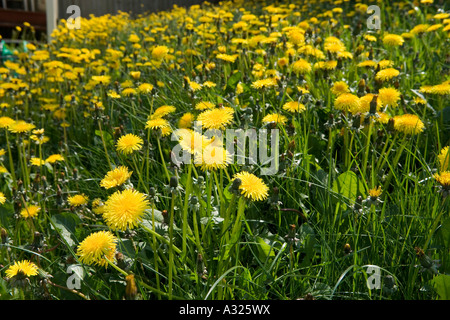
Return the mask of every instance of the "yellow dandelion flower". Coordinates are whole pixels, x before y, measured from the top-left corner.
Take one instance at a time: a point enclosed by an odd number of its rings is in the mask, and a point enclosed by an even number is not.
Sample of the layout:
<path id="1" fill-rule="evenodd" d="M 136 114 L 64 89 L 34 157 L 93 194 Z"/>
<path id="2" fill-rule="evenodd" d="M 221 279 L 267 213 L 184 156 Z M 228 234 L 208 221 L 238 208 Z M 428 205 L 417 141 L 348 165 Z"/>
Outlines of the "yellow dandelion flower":
<path id="1" fill-rule="evenodd" d="M 311 92 L 306 88 L 301 86 L 300 86 L 298 86 L 296 87 L 299 93 L 302 94 L 307 94 Z"/>
<path id="2" fill-rule="evenodd" d="M 224 61 L 234 63 L 238 56 L 237 54 L 233 55 L 223 54 L 225 53 L 219 53 L 221 54 L 217 54 L 216 57 L 217 58 Z"/>
<path id="3" fill-rule="evenodd" d="M 0 116 L 0 128 L 7 128 L 15 122 L 15 120 L 11 118 L 6 116 L 2 116 L 1 118 Z"/>
<path id="4" fill-rule="evenodd" d="M 382 59 L 384 60 L 380 60 L 377 64 L 377 66 L 381 69 L 383 69 L 391 67 L 395 64 L 394 63 L 392 60 Z"/>
<path id="5" fill-rule="evenodd" d="M 131 96 L 136 95 L 137 91 L 136 89 L 132 88 L 124 88 L 121 93 L 122 95 L 127 97 Z"/>
<path id="6" fill-rule="evenodd" d="M 363 61 L 357 64 L 359 65 L 356 66 L 361 67 L 375 67 L 377 64 L 377 62 L 372 60 L 365 60 L 367 61 Z"/>
<path id="7" fill-rule="evenodd" d="M 141 41 L 139 37 L 135 34 L 130 34 L 129 38 L 128 39 L 129 42 L 136 43 Z"/>
<path id="8" fill-rule="evenodd" d="M 108 260 L 113 262 L 117 247 L 116 243 L 118 239 L 109 231 L 98 231 L 87 236 L 79 245 L 77 249 L 77 254 L 80 258 L 80 262 L 91 265 L 97 265 L 105 267 L 108 265 Z"/>
<path id="9" fill-rule="evenodd" d="M 340 41 L 334 42 L 336 41 L 330 42 L 325 41 L 324 46 L 325 51 L 333 53 L 337 53 L 346 51 L 346 48 L 344 44 Z"/>
<path id="10" fill-rule="evenodd" d="M 438 159 L 440 167 L 440 171 L 449 171 L 450 169 L 450 153 L 449 146 L 445 146 L 447 147 L 442 148 L 438 156 Z"/>
<path id="11" fill-rule="evenodd" d="M 441 24 L 436 24 L 432 25 L 428 28 L 427 28 L 426 32 L 432 32 L 437 30 L 443 27 L 443 25 Z"/>
<path id="12" fill-rule="evenodd" d="M 100 76 L 92 76 L 91 80 L 92 80 L 94 84 L 107 85 L 111 82 L 111 77 L 106 75 L 102 75 Z"/>
<path id="13" fill-rule="evenodd" d="M 288 101 L 290 102 L 286 102 L 283 106 L 284 111 L 285 110 L 293 113 L 298 112 L 302 112 L 306 110 L 306 108 L 303 104 L 296 101 Z"/>
<path id="14" fill-rule="evenodd" d="M 140 93 L 145 93 L 143 94 L 151 93 L 154 87 L 152 84 L 148 83 L 143 83 L 138 86 L 137 91 Z"/>
<path id="15" fill-rule="evenodd" d="M 161 118 L 176 111 L 177 109 L 173 106 L 165 106 L 167 105 L 159 107 L 155 110 L 150 118 L 150 119 Z"/>
<path id="16" fill-rule="evenodd" d="M 391 68 L 387 68 L 381 70 L 376 74 L 375 79 L 379 81 L 388 81 L 399 75 L 400 73 L 397 69 Z"/>
<path id="17" fill-rule="evenodd" d="M 145 212 L 149 208 L 149 201 L 147 200 L 145 195 L 135 190 L 128 189 L 121 191 L 117 191 L 109 197 L 105 204 L 103 217 L 110 228 L 114 230 L 125 230 L 128 228 L 132 228 L 136 226 L 140 223 Z"/>
<path id="18" fill-rule="evenodd" d="M 106 188 L 104 189 L 109 189 L 115 187 L 120 186 L 128 181 L 132 174 L 132 171 L 129 171 L 127 167 L 123 166 L 120 166 L 108 172 L 107 172 L 106 176 L 101 180 L 100 185 L 100 186 Z"/>
<path id="19" fill-rule="evenodd" d="M 299 59 L 299 60 L 293 63 L 292 66 L 292 70 L 297 74 L 305 74 L 311 71 L 312 70 L 312 66 L 311 65 L 307 60 L 303 59 Z"/>
<path id="20" fill-rule="evenodd" d="M 157 46 L 153 48 L 151 54 L 154 59 L 159 61 L 165 58 L 166 56 L 169 52 L 169 48 L 165 46 Z"/>
<path id="21" fill-rule="evenodd" d="M 244 92 L 244 88 L 241 82 L 239 82 L 236 87 L 236 94 L 238 95 L 243 93 Z"/>
<path id="22" fill-rule="evenodd" d="M 201 90 L 203 86 L 201 86 L 203 85 L 193 81 L 190 81 L 189 84 L 191 90 L 195 92 L 196 91 Z"/>
<path id="23" fill-rule="evenodd" d="M 104 204 L 100 198 L 97 198 L 92 201 L 92 210 L 95 214 L 100 215 L 102 215 L 104 212 Z"/>
<path id="24" fill-rule="evenodd" d="M 120 94 L 119 94 L 115 91 L 112 90 L 108 91 L 107 95 L 111 98 L 113 99 L 117 99 L 121 97 Z"/>
<path id="25" fill-rule="evenodd" d="M 269 88 L 273 87 L 277 85 L 277 82 L 275 78 L 267 78 L 265 79 L 257 80 L 253 82 L 252 81 L 251 87 L 257 89 L 262 89 Z"/>
<path id="26" fill-rule="evenodd" d="M 31 262 L 27 260 L 23 260 L 21 261 L 17 261 L 5 271 L 6 275 L 9 279 L 16 277 L 14 276 L 23 276 L 27 277 L 34 276 L 38 274 L 38 266 L 32 262 Z"/>
<path id="27" fill-rule="evenodd" d="M 214 146 L 212 143 L 204 148 L 202 153 L 196 153 L 194 159 L 194 163 L 198 166 L 204 171 L 209 170 L 213 170 L 222 169 L 226 168 L 229 163 L 231 163 L 231 156 L 226 150 L 226 149 L 220 146 Z"/>
<path id="28" fill-rule="evenodd" d="M 122 136 L 117 140 L 116 147 L 118 151 L 124 154 L 130 154 L 141 149 L 143 144 L 143 139 L 133 134 L 127 134 Z"/>
<path id="29" fill-rule="evenodd" d="M 388 34 L 383 37 L 383 44 L 385 44 L 387 46 L 399 46 L 403 45 L 404 41 L 404 39 L 402 36 L 394 34 Z"/>
<path id="30" fill-rule="evenodd" d="M 260 201 L 266 199 L 268 196 L 268 191 L 269 189 L 262 179 L 250 173 L 244 171 L 239 173 L 235 174 L 233 181 L 236 179 L 240 180 L 239 190 L 240 190 L 242 195 L 247 199 L 255 201 Z"/>
<path id="31" fill-rule="evenodd" d="M 87 204 L 89 199 L 87 198 L 89 197 L 84 194 L 75 194 L 77 195 L 69 196 L 67 200 L 70 205 L 74 207 L 82 206 L 83 205 Z"/>
<path id="32" fill-rule="evenodd" d="M 289 42 L 293 44 L 298 46 L 303 44 L 305 42 L 305 38 L 304 34 L 305 32 L 304 30 L 299 28 L 294 28 L 296 29 L 291 29 L 287 34 L 287 35 Z"/>
<path id="33" fill-rule="evenodd" d="M 190 128 L 192 125 L 194 120 L 194 116 L 192 113 L 188 112 L 184 114 L 183 115 L 179 120 L 178 123 L 178 127 L 181 128 Z"/>
<path id="34" fill-rule="evenodd" d="M 376 42 L 377 40 L 377 38 L 375 36 L 371 35 L 366 35 L 365 34 L 364 39 L 370 42 Z"/>
<path id="35" fill-rule="evenodd" d="M 383 112 L 377 112 L 378 116 L 376 119 L 376 121 L 383 124 L 387 124 L 389 122 L 390 118 L 391 117 L 387 114 Z"/>
<path id="36" fill-rule="evenodd" d="M 434 174 L 434 177 L 439 184 L 445 189 L 449 190 L 450 188 L 450 171 L 442 171 L 444 172 Z"/>
<path id="37" fill-rule="evenodd" d="M 168 120 L 161 118 L 154 118 L 152 119 L 151 119 L 146 122 L 145 129 L 150 129 L 155 130 L 164 128 L 169 126 L 169 124 Z"/>
<path id="38" fill-rule="evenodd" d="M 32 218 L 37 217 L 37 216 L 41 209 L 39 206 L 33 205 L 28 205 L 20 211 L 20 215 L 24 218 Z"/>
<path id="39" fill-rule="evenodd" d="M 351 93 L 343 93 L 336 98 L 334 102 L 334 107 L 338 110 L 355 113 L 360 111 L 361 103 L 359 97 Z"/>
<path id="40" fill-rule="evenodd" d="M 141 72 L 139 71 L 132 71 L 131 70 L 130 75 L 134 80 L 136 80 L 140 79 L 141 75 Z"/>
<path id="41" fill-rule="evenodd" d="M 200 121 L 205 128 L 210 129 L 219 129 L 219 130 L 223 129 L 233 121 L 234 111 L 231 107 L 224 107 L 220 108 L 216 108 L 204 111 L 197 117 L 197 121 Z"/>
<path id="42" fill-rule="evenodd" d="M 419 24 L 415 26 L 410 30 L 410 32 L 411 34 L 416 35 L 426 32 L 429 26 L 428 24 Z"/>
<path id="43" fill-rule="evenodd" d="M 414 100 L 413 98 L 414 103 L 418 104 L 425 105 L 427 104 L 427 101 L 419 97 L 414 97 Z"/>
<path id="44" fill-rule="evenodd" d="M 338 81 L 334 83 L 332 89 L 331 87 L 331 91 L 334 95 L 338 96 L 344 93 L 349 93 L 350 91 L 349 87 L 347 83 L 343 81 Z"/>
<path id="45" fill-rule="evenodd" d="M 337 61 L 335 60 L 330 60 L 328 61 L 319 61 L 317 62 L 313 65 L 314 69 L 318 69 L 331 70 L 335 69 L 337 66 Z"/>
<path id="46" fill-rule="evenodd" d="M 435 85 L 431 87 L 430 93 L 432 94 L 443 95 L 450 95 L 450 83 L 444 83 L 436 85 Z"/>
<path id="47" fill-rule="evenodd" d="M 201 85 L 208 88 L 212 88 L 217 86 L 216 83 L 215 83 L 211 81 L 206 81 Z"/>
<path id="48" fill-rule="evenodd" d="M 187 82 L 189 86 L 189 89 L 193 91 L 194 92 L 198 91 L 202 89 L 202 85 L 194 81 L 192 81 L 188 78 L 190 77 L 184 77 L 184 78 Z"/>
<path id="49" fill-rule="evenodd" d="M 3 192 L 0 192 L 0 204 L 3 205 L 6 201 L 7 200 Z"/>
<path id="50" fill-rule="evenodd" d="M 63 161 L 65 160 L 63 156 L 59 154 L 53 154 L 49 156 L 45 161 L 47 163 L 54 163 L 59 161 Z"/>
<path id="51" fill-rule="evenodd" d="M 13 133 L 23 133 L 28 132 L 34 129 L 35 127 L 35 125 L 27 122 L 23 120 L 19 120 L 12 123 L 8 126 L 8 130 L 12 132 Z"/>
<path id="52" fill-rule="evenodd" d="M 374 199 L 378 198 L 381 195 L 382 191 L 381 186 L 377 186 L 379 187 L 368 190 L 368 193 L 371 198 Z"/>
<path id="53" fill-rule="evenodd" d="M 401 96 L 401 93 L 396 89 L 392 87 L 387 87 L 389 88 L 381 88 L 379 91 L 378 96 L 384 106 L 397 107 Z"/>
<path id="54" fill-rule="evenodd" d="M 450 17 L 450 13 L 439 13 L 437 14 L 436 14 L 432 17 L 435 19 L 439 19 L 439 20 L 448 18 Z"/>
<path id="55" fill-rule="evenodd" d="M 271 114 L 267 114 L 264 118 L 263 116 L 262 122 L 267 124 L 270 123 L 280 124 L 282 125 L 286 124 L 287 120 L 288 120 L 286 116 L 277 113 L 273 113 Z"/>
<path id="56" fill-rule="evenodd" d="M 414 135 L 420 133 L 424 130 L 425 125 L 424 124 L 417 115 L 409 114 L 406 114 L 402 115 L 396 116 L 392 119 L 394 119 L 394 129 L 405 134 L 410 135 Z"/>
<path id="57" fill-rule="evenodd" d="M 213 109 L 215 106 L 216 105 L 212 103 L 207 101 L 200 101 L 195 105 L 195 109 L 197 110 L 201 110 L 201 111 L 209 109 Z"/>
<path id="58" fill-rule="evenodd" d="M 210 139 L 196 131 L 188 129 L 177 129 L 174 133 L 177 138 L 182 149 L 192 154 L 203 153 L 203 151 L 207 146 L 213 142 L 212 139 Z"/>
<path id="59" fill-rule="evenodd" d="M 165 126 L 167 127 L 162 127 L 160 128 L 161 132 L 161 136 L 165 137 L 166 136 L 170 135 L 172 132 L 172 128 L 169 126 Z"/>
<path id="60" fill-rule="evenodd" d="M 45 161 L 43 159 L 35 157 L 32 157 L 30 160 L 30 164 L 34 166 L 41 166 L 45 164 Z"/>

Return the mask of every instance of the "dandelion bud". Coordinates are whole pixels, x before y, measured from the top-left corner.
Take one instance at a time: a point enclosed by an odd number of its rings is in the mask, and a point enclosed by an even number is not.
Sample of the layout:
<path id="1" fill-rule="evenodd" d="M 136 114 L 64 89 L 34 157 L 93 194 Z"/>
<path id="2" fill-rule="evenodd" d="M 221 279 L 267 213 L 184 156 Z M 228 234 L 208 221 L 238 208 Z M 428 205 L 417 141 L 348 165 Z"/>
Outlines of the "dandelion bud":
<path id="1" fill-rule="evenodd" d="M 239 188 L 242 182 L 240 178 L 235 178 L 237 179 L 234 179 L 230 189 L 231 192 L 237 193 L 239 192 Z"/>
<path id="2" fill-rule="evenodd" d="M 278 195 L 279 193 L 279 188 L 277 187 L 273 187 L 272 192 L 273 194 Z"/>
<path id="3" fill-rule="evenodd" d="M 350 244 L 346 243 L 344 246 L 344 251 L 345 255 L 347 255 L 351 253 L 352 251 Z"/>
<path id="4" fill-rule="evenodd" d="M 169 223 L 169 219 L 168 212 L 167 210 L 162 210 L 161 215 L 162 213 L 163 219 L 165 224 L 168 224 Z"/>
<path id="5" fill-rule="evenodd" d="M 192 205 L 196 205 L 198 202 L 198 198 L 196 196 L 192 196 L 190 200 L 191 204 Z"/>
<path id="6" fill-rule="evenodd" d="M 2 244 L 6 244 L 8 236 L 8 234 L 6 230 L 7 229 L 1 228 L 0 232 L 1 238 L 1 242 Z"/>
<path id="7" fill-rule="evenodd" d="M 395 122 L 395 119 L 394 118 L 390 118 L 388 122 L 387 128 L 388 132 L 394 132 L 395 130 L 394 126 Z"/>
<path id="8" fill-rule="evenodd" d="M 359 113 L 355 115 L 353 119 L 352 125 L 353 129 L 359 129 L 361 125 L 361 113 L 360 115 Z"/>
<path id="9" fill-rule="evenodd" d="M 362 93 L 360 94 L 364 93 L 364 92 L 366 88 L 366 84 L 365 79 L 362 78 L 358 83 L 358 93 Z"/>
<path id="10" fill-rule="evenodd" d="M 369 113 L 371 114 L 375 114 L 377 111 L 377 97 L 378 96 L 374 95 L 371 102 L 370 103 L 370 109 Z"/>
<path id="11" fill-rule="evenodd" d="M 203 258 L 201 254 L 199 253 L 197 257 L 197 272 L 200 276 L 201 275 L 204 273 L 204 267 Z"/>
<path id="12" fill-rule="evenodd" d="M 126 280 L 125 297 L 128 300 L 135 300 L 137 296 L 137 288 L 134 275 L 132 274 L 130 274 L 126 276 Z"/>
<path id="13" fill-rule="evenodd" d="M 169 185 L 172 188 L 177 188 L 178 186 L 178 178 L 175 176 L 173 176 L 170 178 Z"/>
<path id="14" fill-rule="evenodd" d="M 149 196 L 154 197 L 156 196 L 156 189 L 154 187 L 150 187 L 149 192 Z"/>

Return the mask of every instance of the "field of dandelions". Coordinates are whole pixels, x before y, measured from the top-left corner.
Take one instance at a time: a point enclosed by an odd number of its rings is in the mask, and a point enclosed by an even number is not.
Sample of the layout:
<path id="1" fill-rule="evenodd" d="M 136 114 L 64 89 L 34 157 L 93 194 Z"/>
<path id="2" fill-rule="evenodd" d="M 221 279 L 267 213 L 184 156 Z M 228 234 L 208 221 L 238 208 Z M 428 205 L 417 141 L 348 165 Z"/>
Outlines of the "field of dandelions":
<path id="1" fill-rule="evenodd" d="M 450 299 L 450 156 L 450 3 L 434 0 L 360 2 L 332 0 L 275 2 L 267 1 L 227 1 L 134 16 L 126 13 L 81 19 L 81 29 L 69 29 L 63 19 L 49 44 L 35 41 L 35 31 L 28 23 L 15 30 L 14 37 L 28 41 L 26 46 L 12 47 L 13 55 L 0 64 L 0 299 L 105 300 L 236 299 L 269 300 L 327 299 L 398 300 Z M 279 129 L 278 171 L 270 175 L 261 174 L 264 164 L 230 158 L 224 142 L 194 130 L 195 123 L 201 121 L 203 129 Z M 380 29 L 370 29 L 367 24 L 369 4 L 380 6 Z M 178 145 L 192 157 L 185 163 L 174 163 L 171 156 Z M 208 150 L 226 161 L 207 161 Z M 251 140 L 247 145 L 263 144 L 261 140 Z"/>

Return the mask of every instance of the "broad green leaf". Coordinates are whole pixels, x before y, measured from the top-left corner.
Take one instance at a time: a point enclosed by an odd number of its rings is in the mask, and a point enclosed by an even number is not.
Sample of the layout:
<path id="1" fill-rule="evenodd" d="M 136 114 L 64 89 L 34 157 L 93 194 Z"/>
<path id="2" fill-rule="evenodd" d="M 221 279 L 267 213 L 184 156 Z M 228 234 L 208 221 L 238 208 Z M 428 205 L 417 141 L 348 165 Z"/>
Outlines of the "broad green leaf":
<path id="1" fill-rule="evenodd" d="M 231 182 L 224 188 L 223 193 L 223 195 L 227 201 L 231 200 L 232 196 L 232 194 L 229 190 L 231 185 L 232 185 L 232 182 Z"/>
<path id="2" fill-rule="evenodd" d="M 441 300 L 450 300 L 450 275 L 440 274 L 431 280 L 431 282 L 436 292 L 439 296 L 440 301 Z"/>
<path id="3" fill-rule="evenodd" d="M 242 76 L 242 73 L 239 71 L 233 74 L 229 77 L 227 82 L 227 86 L 233 89 L 236 87 Z"/>
<path id="4" fill-rule="evenodd" d="M 439 234 L 441 237 L 445 247 L 448 248 L 450 247 L 450 218 L 447 218 L 442 224 L 439 231 Z"/>
<path id="5" fill-rule="evenodd" d="M 108 145 L 112 145 L 114 140 L 111 134 L 105 131 L 95 130 L 95 135 L 99 136 L 101 138 L 103 132 L 103 138 L 106 144 Z"/>
<path id="6" fill-rule="evenodd" d="M 351 171 L 347 171 L 347 172 L 340 174 L 337 178 L 333 183 L 332 191 L 337 193 L 344 197 L 343 201 L 349 201 L 351 205 L 354 203 L 358 195 L 364 193 L 364 184 L 360 181 L 355 173 Z"/>
<path id="7" fill-rule="evenodd" d="M 259 255 L 259 259 L 263 262 L 267 260 L 268 257 L 274 257 L 275 255 L 275 253 L 273 247 L 267 243 L 264 239 L 258 236 L 255 239 L 258 244 L 257 248 L 258 248 Z"/>
<path id="8" fill-rule="evenodd" d="M 70 247 L 76 244 L 75 240 L 76 240 L 74 236 L 76 227 L 80 221 L 80 218 L 76 215 L 72 213 L 66 212 L 58 214 L 52 216 L 51 219 L 55 227 L 66 242 Z"/>

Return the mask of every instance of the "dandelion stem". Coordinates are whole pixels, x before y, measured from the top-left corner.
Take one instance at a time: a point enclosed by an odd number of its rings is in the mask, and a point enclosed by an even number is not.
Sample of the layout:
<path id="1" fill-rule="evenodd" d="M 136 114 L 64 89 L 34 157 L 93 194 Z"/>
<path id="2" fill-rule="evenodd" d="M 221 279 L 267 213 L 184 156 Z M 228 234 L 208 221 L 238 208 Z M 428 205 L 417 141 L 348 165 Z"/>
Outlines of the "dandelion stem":
<path id="1" fill-rule="evenodd" d="M 155 231 L 147 227 L 141 223 L 140 226 L 142 228 L 153 235 L 159 240 L 167 245 L 168 245 L 173 248 L 174 251 L 178 254 L 180 254 L 182 251 L 174 245 L 172 244 L 165 238 L 161 235 L 159 234 Z"/>
<path id="2" fill-rule="evenodd" d="M 8 152 L 10 167 L 11 174 L 13 181 L 14 186 L 17 187 L 17 182 L 15 173 L 14 164 L 12 156 L 11 148 L 10 146 L 8 130 L 6 128 L 5 132 L 7 144 Z"/>
<path id="3" fill-rule="evenodd" d="M 173 253 L 173 234 L 174 214 L 174 210 L 175 192 L 172 192 L 171 206 L 170 210 L 169 225 L 169 270 L 168 279 L 169 285 L 169 297 L 168 295 L 169 300 L 172 300 L 173 280 L 173 258 L 174 260 Z"/>
<path id="4" fill-rule="evenodd" d="M 157 140 L 158 149 L 160 154 L 161 160 L 165 173 L 165 174 L 167 178 L 169 182 L 170 180 L 170 176 L 166 166 L 165 160 L 162 151 L 160 141 L 159 139 L 155 139 Z"/>
<path id="5" fill-rule="evenodd" d="M 99 129 L 100 133 L 100 135 L 104 149 L 106 158 L 109 166 L 111 170 L 113 169 L 109 156 L 107 149 L 106 143 L 104 139 L 102 127 L 101 122 L 102 121 L 98 120 Z"/>

